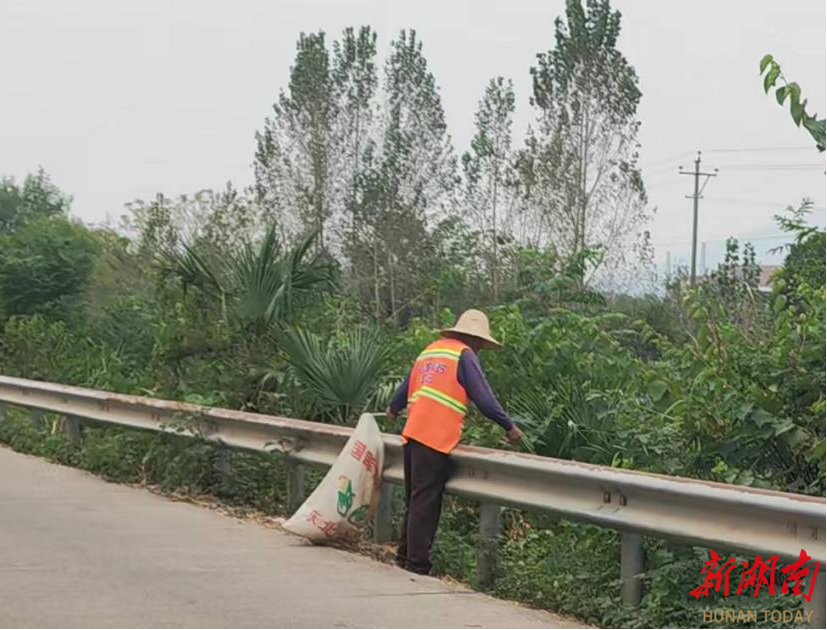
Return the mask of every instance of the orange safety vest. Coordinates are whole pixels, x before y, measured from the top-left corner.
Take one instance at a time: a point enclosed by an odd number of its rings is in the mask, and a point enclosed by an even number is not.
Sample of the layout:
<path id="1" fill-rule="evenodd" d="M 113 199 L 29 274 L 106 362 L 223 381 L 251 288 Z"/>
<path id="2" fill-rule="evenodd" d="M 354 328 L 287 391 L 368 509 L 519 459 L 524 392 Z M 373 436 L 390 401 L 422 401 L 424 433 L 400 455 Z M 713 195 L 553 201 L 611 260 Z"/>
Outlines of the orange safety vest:
<path id="1" fill-rule="evenodd" d="M 464 418 L 467 412 L 468 396 L 464 388 L 458 381 L 458 369 L 461 353 L 469 347 L 461 341 L 442 337 L 428 346 L 415 360 L 408 385 L 408 417 L 402 433 L 403 439 L 412 439 L 443 453 L 449 453 L 456 447 L 460 440 Z"/>

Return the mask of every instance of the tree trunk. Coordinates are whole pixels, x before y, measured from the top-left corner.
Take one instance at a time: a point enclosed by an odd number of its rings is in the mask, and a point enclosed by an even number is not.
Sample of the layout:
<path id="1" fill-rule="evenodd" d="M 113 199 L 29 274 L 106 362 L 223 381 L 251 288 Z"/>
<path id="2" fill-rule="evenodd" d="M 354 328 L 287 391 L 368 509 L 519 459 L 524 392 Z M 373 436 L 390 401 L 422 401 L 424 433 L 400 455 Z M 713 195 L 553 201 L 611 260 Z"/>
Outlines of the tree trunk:
<path id="1" fill-rule="evenodd" d="M 582 113 L 581 118 L 581 135 L 580 178 L 578 194 L 579 199 L 578 220 L 577 219 L 579 240 L 576 246 L 576 254 L 581 257 L 578 261 L 580 273 L 579 274 L 579 287 L 581 290 L 585 288 L 585 266 L 581 255 L 585 252 L 586 234 L 587 197 L 587 183 L 588 142 L 588 100 L 587 96 L 581 109 Z"/>
<path id="2" fill-rule="evenodd" d="M 493 263 L 492 267 L 493 283 L 493 291 L 495 302 L 499 300 L 499 262 L 498 255 L 497 220 L 497 199 L 499 171 L 499 163 L 497 162 L 495 167 L 494 176 L 492 202 L 492 224 L 493 246 Z"/>
<path id="3" fill-rule="evenodd" d="M 388 266 L 389 280 L 390 302 L 390 308 L 394 325 L 396 326 L 398 322 L 398 315 L 396 311 L 395 292 L 395 286 L 394 281 L 395 273 L 393 265 L 393 257 L 390 248 L 388 251 Z"/>
<path id="4" fill-rule="evenodd" d="M 378 239 L 374 233 L 373 252 L 373 264 L 374 286 L 375 314 L 376 323 L 380 322 L 381 314 L 380 288 L 378 258 Z"/>

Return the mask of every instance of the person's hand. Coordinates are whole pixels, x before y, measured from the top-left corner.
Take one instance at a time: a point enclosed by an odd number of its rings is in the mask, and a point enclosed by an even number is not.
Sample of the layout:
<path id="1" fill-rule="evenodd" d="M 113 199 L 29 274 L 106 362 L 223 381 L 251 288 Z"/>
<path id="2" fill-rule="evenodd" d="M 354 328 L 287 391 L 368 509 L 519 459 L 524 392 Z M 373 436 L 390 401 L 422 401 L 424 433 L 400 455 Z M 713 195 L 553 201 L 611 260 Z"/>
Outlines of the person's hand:
<path id="1" fill-rule="evenodd" d="M 507 438 L 509 442 L 513 443 L 517 443 L 521 441 L 523 437 L 523 433 L 515 424 L 507 433 Z"/>
<path id="2" fill-rule="evenodd" d="M 398 415 L 396 412 L 392 411 L 390 407 L 389 406 L 386 410 L 385 414 L 387 418 L 391 421 L 396 421 Z"/>

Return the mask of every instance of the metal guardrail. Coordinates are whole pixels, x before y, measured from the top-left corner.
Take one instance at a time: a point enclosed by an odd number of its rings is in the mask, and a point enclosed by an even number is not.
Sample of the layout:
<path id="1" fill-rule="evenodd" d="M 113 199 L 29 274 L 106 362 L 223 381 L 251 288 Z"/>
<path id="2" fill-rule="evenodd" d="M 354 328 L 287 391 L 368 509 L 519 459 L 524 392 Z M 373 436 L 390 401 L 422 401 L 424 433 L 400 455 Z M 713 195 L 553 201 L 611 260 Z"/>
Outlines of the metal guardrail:
<path id="1" fill-rule="evenodd" d="M 460 446 L 451 454 L 457 469 L 446 488 L 449 493 L 482 501 L 480 529 L 483 540 L 498 534 L 502 506 L 542 512 L 621 530 L 622 601 L 637 604 L 642 593 L 638 575 L 643 569 L 642 535 L 746 553 L 797 559 L 802 548 L 816 560 L 825 563 L 825 498 L 821 498 L 606 467 L 478 447 Z M 60 414 L 67 417 L 66 430 L 71 438 L 79 439 L 79 423 L 105 423 L 140 429 L 190 434 L 234 448 L 285 453 L 292 466 L 287 487 L 294 506 L 302 500 L 301 464 L 331 466 L 351 434 L 350 428 L 198 405 L 0 376 L 0 422 L 4 404 L 32 409 L 33 419 L 44 412 Z M 382 543 L 390 539 L 390 501 L 392 485 L 403 482 L 401 441 L 398 436 L 384 434 L 385 462 L 383 491 L 374 526 L 376 538 Z M 824 627 L 824 589 L 821 585 L 806 608 L 814 610 L 813 627 Z M 480 550 L 479 580 L 490 580 L 495 559 L 489 544 Z"/>

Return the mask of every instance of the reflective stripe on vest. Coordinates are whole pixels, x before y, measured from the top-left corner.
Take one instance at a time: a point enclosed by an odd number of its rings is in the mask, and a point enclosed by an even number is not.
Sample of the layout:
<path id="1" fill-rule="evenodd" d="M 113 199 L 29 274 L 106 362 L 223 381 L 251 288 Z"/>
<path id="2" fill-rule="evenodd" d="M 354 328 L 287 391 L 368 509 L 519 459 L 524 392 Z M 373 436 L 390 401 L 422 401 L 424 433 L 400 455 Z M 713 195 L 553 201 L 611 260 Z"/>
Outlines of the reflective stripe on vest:
<path id="1" fill-rule="evenodd" d="M 425 396 L 437 402 L 445 405 L 450 408 L 465 414 L 467 413 L 467 406 L 461 402 L 429 386 L 422 385 L 411 397 L 411 401 L 415 400 L 420 396 Z"/>
<path id="2" fill-rule="evenodd" d="M 408 392 L 408 419 L 403 430 L 403 438 L 413 439 L 441 452 L 448 453 L 457 445 L 460 439 L 464 417 L 467 412 L 468 396 L 457 378 L 459 361 L 462 352 L 469 347 L 455 339 L 443 338 L 431 344 L 418 356 L 412 369 Z"/>

